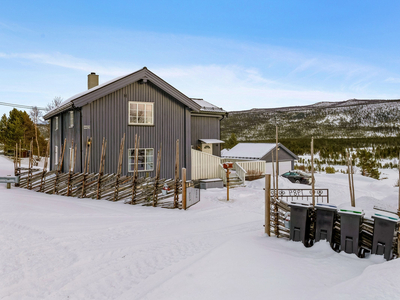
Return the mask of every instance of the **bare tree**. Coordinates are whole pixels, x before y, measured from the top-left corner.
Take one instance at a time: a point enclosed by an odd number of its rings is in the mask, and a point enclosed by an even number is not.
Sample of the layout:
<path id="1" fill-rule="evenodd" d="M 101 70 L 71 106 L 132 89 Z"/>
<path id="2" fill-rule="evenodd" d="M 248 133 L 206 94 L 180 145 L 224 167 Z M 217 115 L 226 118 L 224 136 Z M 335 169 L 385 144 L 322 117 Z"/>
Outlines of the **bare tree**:
<path id="1" fill-rule="evenodd" d="M 31 118 L 34 123 L 35 127 L 35 135 L 37 147 L 37 152 L 38 160 L 40 160 L 40 151 L 38 139 L 38 123 L 40 122 L 40 118 L 42 118 L 42 112 L 36 107 L 38 106 L 33 106 L 35 107 L 32 107 L 29 113 L 30 113 Z"/>
<path id="2" fill-rule="evenodd" d="M 46 109 L 46 112 L 48 112 L 60 106 L 63 100 L 63 98 L 59 96 L 57 96 L 49 103 L 48 103 L 45 109 Z"/>

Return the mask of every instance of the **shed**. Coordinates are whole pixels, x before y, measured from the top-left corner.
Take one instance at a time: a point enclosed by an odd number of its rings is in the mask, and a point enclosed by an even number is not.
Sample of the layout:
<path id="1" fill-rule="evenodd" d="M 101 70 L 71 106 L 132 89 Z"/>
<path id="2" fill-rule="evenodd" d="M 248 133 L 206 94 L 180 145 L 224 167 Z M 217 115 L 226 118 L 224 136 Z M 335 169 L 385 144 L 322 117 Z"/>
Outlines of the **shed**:
<path id="1" fill-rule="evenodd" d="M 228 151 L 223 153 L 220 157 L 230 159 L 234 161 L 243 161 L 262 160 L 266 162 L 266 173 L 272 173 L 272 154 L 274 157 L 274 163 L 276 160 L 276 143 L 240 143 Z M 279 174 L 282 174 L 293 169 L 294 169 L 294 161 L 299 159 L 297 155 L 296 155 L 283 145 L 280 143 L 278 143 L 278 170 Z"/>

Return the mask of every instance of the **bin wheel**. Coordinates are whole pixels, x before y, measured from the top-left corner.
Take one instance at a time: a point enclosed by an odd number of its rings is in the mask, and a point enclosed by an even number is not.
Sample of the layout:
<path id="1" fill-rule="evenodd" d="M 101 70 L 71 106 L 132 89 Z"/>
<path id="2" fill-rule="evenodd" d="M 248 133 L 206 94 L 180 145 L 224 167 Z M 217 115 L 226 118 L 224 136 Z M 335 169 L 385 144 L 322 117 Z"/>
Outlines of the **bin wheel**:
<path id="1" fill-rule="evenodd" d="M 295 183 L 299 184 L 301 182 L 299 180 L 295 180 Z"/>

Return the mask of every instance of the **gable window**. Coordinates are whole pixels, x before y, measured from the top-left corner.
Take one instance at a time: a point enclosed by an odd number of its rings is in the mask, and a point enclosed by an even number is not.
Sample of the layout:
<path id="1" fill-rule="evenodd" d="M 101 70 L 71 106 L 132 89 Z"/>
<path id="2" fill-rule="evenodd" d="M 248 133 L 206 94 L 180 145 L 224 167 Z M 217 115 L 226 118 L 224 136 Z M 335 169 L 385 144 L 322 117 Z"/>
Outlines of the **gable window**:
<path id="1" fill-rule="evenodd" d="M 155 103 L 140 102 L 136 102 L 130 101 L 129 104 L 129 125 L 152 125 L 154 124 L 153 119 L 153 104 Z"/>
<path id="2" fill-rule="evenodd" d="M 152 148 L 139 148 L 138 151 L 138 171 L 153 171 L 154 167 L 154 149 Z M 128 172 L 133 172 L 135 167 L 134 168 L 135 160 L 135 150 L 135 148 L 128 149 Z"/>
<path id="3" fill-rule="evenodd" d="M 55 146 L 54 156 L 55 160 L 55 165 L 58 165 L 58 146 Z"/>
<path id="4" fill-rule="evenodd" d="M 55 117 L 55 130 L 58 130 L 58 117 Z"/>
<path id="5" fill-rule="evenodd" d="M 70 123 L 69 128 L 73 128 L 74 126 L 74 113 L 75 112 L 71 111 L 68 113 L 70 114 L 70 118 L 68 119 L 70 119 Z"/>

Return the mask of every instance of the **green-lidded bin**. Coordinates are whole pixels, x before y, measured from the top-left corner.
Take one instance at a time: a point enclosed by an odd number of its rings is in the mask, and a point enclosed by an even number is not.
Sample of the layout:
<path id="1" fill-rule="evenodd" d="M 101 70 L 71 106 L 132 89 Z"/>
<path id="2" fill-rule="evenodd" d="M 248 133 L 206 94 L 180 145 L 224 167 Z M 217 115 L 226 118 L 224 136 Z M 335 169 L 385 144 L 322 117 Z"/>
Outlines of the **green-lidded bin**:
<path id="1" fill-rule="evenodd" d="M 357 256 L 359 252 L 359 247 L 360 227 L 361 221 L 364 214 L 363 210 L 352 207 L 351 209 L 340 209 L 338 212 L 341 218 L 341 242 L 340 249 L 345 252 L 350 254 L 354 252 Z"/>
<path id="2" fill-rule="evenodd" d="M 396 225 L 399 223 L 400 219 L 396 215 L 387 213 L 375 213 L 372 217 L 374 220 L 374 230 L 371 254 L 384 255 L 385 260 L 390 260 L 392 257 L 392 251 L 394 234 Z"/>

